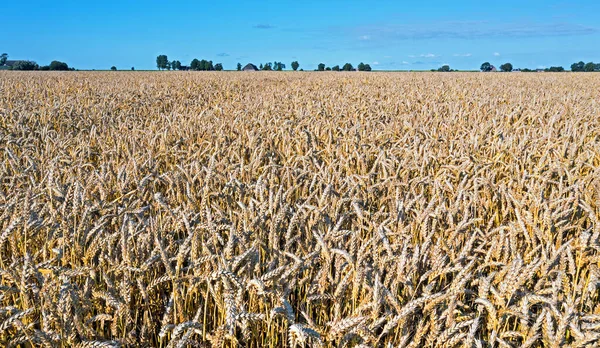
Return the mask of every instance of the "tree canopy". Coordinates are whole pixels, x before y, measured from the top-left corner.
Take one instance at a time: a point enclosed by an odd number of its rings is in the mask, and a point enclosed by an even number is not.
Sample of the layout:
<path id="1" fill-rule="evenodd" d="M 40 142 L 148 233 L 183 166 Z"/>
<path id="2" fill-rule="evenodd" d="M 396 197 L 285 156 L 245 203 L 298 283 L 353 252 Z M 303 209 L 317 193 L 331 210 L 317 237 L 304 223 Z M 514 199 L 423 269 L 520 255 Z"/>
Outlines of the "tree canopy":
<path id="1" fill-rule="evenodd" d="M 291 64 L 292 69 L 295 71 L 297 71 L 299 67 L 299 65 L 298 61 L 293 61 Z"/>
<path id="2" fill-rule="evenodd" d="M 480 68 L 481 71 L 486 72 L 492 71 L 493 67 L 489 62 L 486 62 L 482 64 Z"/>
<path id="3" fill-rule="evenodd" d="M 2 53 L 0 56 L 0 66 L 5 64 L 8 58 L 8 54 L 6 53 Z"/>
<path id="4" fill-rule="evenodd" d="M 166 69 L 168 67 L 169 63 L 167 55 L 159 55 L 158 57 L 157 55 L 156 62 L 157 68 L 160 70 Z"/>
<path id="5" fill-rule="evenodd" d="M 22 70 L 24 71 L 37 70 L 39 67 L 37 63 L 33 61 L 18 61 L 12 66 L 12 70 Z"/>
<path id="6" fill-rule="evenodd" d="M 513 69 L 513 65 L 510 63 L 505 63 L 500 66 L 501 71 L 506 72 L 511 72 Z"/>
<path id="7" fill-rule="evenodd" d="M 56 61 L 52 61 L 49 66 L 49 70 L 60 71 L 65 71 L 69 70 L 68 64 L 64 62 Z"/>
<path id="8" fill-rule="evenodd" d="M 353 71 L 354 69 L 351 63 L 346 63 L 342 68 L 343 71 Z"/>

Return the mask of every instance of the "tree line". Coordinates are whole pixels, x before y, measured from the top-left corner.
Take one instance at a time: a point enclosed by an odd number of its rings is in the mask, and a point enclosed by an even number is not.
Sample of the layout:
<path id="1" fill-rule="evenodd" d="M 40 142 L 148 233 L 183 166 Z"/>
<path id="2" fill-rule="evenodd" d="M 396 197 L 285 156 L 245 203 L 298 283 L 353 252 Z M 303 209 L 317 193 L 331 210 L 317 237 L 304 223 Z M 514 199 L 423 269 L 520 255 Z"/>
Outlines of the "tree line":
<path id="1" fill-rule="evenodd" d="M 526 68 L 520 69 L 515 69 L 511 63 L 507 63 L 500 65 L 500 71 L 505 72 L 519 71 L 522 72 L 536 72 L 540 71 L 549 72 L 565 72 L 566 70 L 561 66 L 552 66 L 548 68 L 540 69 L 530 69 Z M 571 72 L 596 72 L 600 71 L 600 63 L 589 62 L 587 63 L 580 61 L 571 65 Z M 480 70 L 486 72 L 494 71 L 495 67 L 488 62 L 486 62 L 481 65 Z"/>
<path id="2" fill-rule="evenodd" d="M 12 66 L 8 67 L 8 70 L 31 71 L 35 70 L 48 71 L 64 71 L 75 70 L 73 67 L 69 67 L 67 63 L 59 61 L 53 61 L 48 65 L 43 66 L 39 66 L 35 61 L 24 60 L 20 60 L 15 62 Z M 8 53 L 4 53 L 0 55 L 0 67 L 5 65 L 8 60 Z"/>
<path id="3" fill-rule="evenodd" d="M 159 55 L 156 59 L 156 65 L 159 70 L 186 70 L 209 71 L 219 71 L 223 70 L 223 65 L 220 63 L 213 64 L 213 62 L 204 59 L 200 60 L 194 58 L 191 62 L 189 66 L 182 65 L 180 61 L 177 60 L 169 61 L 167 55 Z"/>

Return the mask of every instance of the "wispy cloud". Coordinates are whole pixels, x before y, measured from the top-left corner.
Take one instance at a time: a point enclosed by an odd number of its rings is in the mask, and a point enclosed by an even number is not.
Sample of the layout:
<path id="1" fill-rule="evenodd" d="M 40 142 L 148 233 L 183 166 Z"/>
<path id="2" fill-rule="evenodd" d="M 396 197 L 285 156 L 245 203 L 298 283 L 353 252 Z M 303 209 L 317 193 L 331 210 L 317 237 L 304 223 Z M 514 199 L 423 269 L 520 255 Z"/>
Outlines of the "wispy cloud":
<path id="1" fill-rule="evenodd" d="M 380 63 L 377 61 L 375 61 L 371 64 L 375 65 L 379 65 Z"/>
<path id="2" fill-rule="evenodd" d="M 410 63 L 407 61 L 402 61 L 401 64 L 405 65 L 409 65 Z"/>
<path id="3" fill-rule="evenodd" d="M 363 41 L 370 40 L 371 38 L 371 36 L 369 35 L 360 35 L 358 39 Z"/>
<path id="4" fill-rule="evenodd" d="M 499 57 L 501 54 L 499 52 L 495 52 L 492 54 L 496 57 Z"/>
<path id="5" fill-rule="evenodd" d="M 427 54 L 413 55 L 408 55 L 409 58 L 418 58 L 416 57 L 425 58 L 434 58 L 439 57 L 438 55 L 431 53 L 425 53 Z"/>
<path id="6" fill-rule="evenodd" d="M 464 54 L 455 54 L 452 56 L 457 57 L 470 57 L 473 55 L 470 53 L 466 53 Z"/>
<path id="7" fill-rule="evenodd" d="M 276 28 L 275 26 L 268 24 L 256 24 L 258 25 L 254 25 L 253 28 L 258 29 L 272 29 Z"/>
<path id="8" fill-rule="evenodd" d="M 344 31 L 359 32 L 361 36 L 367 36 L 374 40 L 409 40 L 446 39 L 484 39 L 501 37 L 506 38 L 546 37 L 561 36 L 574 36 L 594 34 L 600 32 L 600 28 L 571 23 L 535 23 L 531 22 L 509 23 L 495 23 L 487 21 L 455 21 L 451 22 L 427 23 L 410 25 L 386 24 L 368 25 L 353 27 L 339 28 Z"/>
<path id="9" fill-rule="evenodd" d="M 226 57 L 231 56 L 227 53 L 220 53 L 216 55 L 219 57 Z"/>

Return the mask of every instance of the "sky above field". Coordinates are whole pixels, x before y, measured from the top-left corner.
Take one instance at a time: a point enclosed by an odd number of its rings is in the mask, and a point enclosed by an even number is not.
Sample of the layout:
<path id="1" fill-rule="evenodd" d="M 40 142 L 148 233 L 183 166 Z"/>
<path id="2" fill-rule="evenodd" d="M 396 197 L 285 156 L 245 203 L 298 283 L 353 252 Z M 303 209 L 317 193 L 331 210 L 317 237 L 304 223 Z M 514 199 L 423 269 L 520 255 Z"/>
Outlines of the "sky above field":
<path id="1" fill-rule="evenodd" d="M 291 61 L 297 60 L 303 69 L 314 69 L 320 61 L 329 66 L 350 62 L 355 66 L 360 62 L 368 63 L 376 70 L 427 70 L 447 64 L 456 69 L 477 69 L 486 60 L 497 66 L 508 61 L 516 67 L 538 68 L 561 65 L 567 68 L 574 62 L 582 60 L 600 62 L 600 17 L 597 0 L 576 2 L 543 0 L 467 1 L 277 1 L 258 2 L 226 1 L 59 1 L 33 1 L 4 1 L 0 13 L 0 21 L 4 30 L 0 40 L 0 53 L 7 52 L 10 59 L 29 59 L 44 65 L 53 60 L 60 60 L 80 69 L 107 69 L 114 65 L 121 69 L 156 69 L 156 55 L 166 54 L 170 60 L 179 60 L 186 66 L 194 58 L 223 62 L 225 69 L 235 69 L 236 64 L 282 61 L 289 70 Z"/>

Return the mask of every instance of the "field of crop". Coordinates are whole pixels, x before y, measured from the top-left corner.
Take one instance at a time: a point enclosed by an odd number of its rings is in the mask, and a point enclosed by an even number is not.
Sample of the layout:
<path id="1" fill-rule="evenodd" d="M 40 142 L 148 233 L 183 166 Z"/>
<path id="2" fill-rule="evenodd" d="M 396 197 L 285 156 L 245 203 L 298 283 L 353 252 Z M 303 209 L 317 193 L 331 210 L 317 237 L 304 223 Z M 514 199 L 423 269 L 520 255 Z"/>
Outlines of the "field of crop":
<path id="1" fill-rule="evenodd" d="M 0 346 L 292 347 L 297 346 L 352 347 L 545 347 L 600 346 L 600 74 L 365 73 L 208 73 L 106 72 L 32 73 L 0 72 Z"/>

